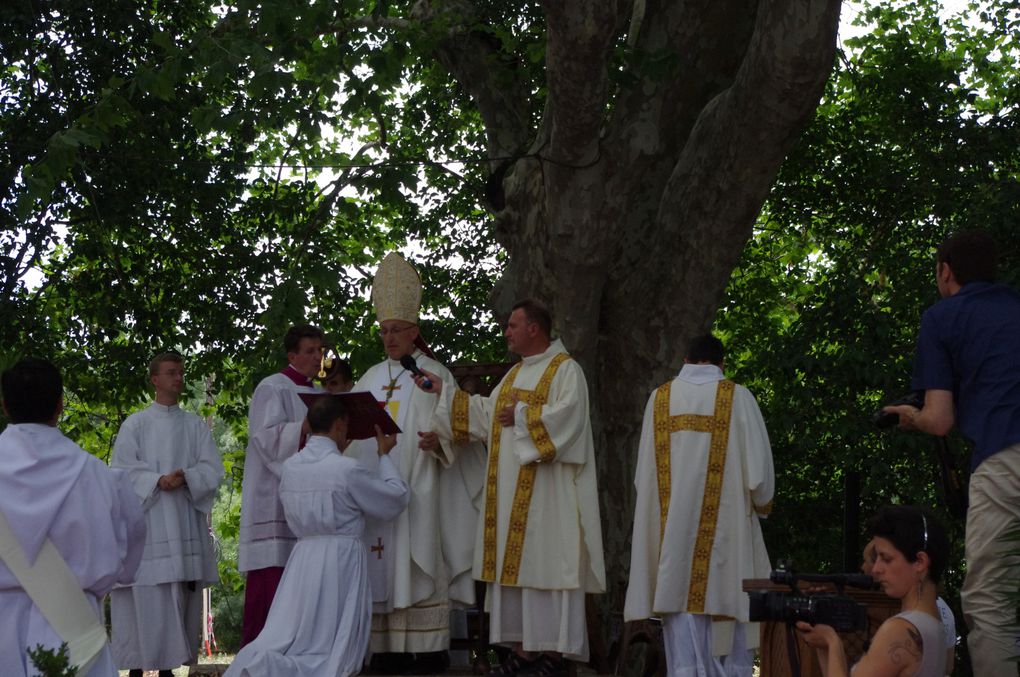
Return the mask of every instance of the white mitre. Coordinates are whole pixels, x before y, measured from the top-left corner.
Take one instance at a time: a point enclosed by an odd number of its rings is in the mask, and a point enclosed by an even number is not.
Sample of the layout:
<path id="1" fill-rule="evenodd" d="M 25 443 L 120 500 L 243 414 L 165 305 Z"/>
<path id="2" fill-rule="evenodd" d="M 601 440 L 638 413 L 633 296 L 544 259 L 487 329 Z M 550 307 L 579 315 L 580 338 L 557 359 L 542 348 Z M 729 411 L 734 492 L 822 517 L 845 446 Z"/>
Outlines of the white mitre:
<path id="1" fill-rule="evenodd" d="M 390 252 L 381 262 L 373 280 L 372 299 L 377 315 L 377 319 L 380 323 L 387 320 L 401 320 L 417 325 L 422 292 L 420 277 L 414 268 L 398 253 Z"/>

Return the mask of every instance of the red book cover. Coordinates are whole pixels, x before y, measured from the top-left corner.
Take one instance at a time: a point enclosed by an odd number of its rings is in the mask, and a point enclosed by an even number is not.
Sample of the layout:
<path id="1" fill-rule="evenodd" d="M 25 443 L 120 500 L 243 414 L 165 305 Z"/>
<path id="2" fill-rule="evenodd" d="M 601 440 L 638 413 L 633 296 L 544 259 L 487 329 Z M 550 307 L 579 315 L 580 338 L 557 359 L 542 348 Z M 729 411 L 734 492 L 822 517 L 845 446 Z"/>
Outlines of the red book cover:
<path id="1" fill-rule="evenodd" d="M 342 393 L 298 393 L 308 407 L 319 397 L 340 397 L 348 412 L 348 432 L 347 436 L 349 440 L 371 439 L 375 437 L 375 426 L 378 425 L 384 434 L 394 434 L 402 432 L 385 409 L 369 391 Z"/>

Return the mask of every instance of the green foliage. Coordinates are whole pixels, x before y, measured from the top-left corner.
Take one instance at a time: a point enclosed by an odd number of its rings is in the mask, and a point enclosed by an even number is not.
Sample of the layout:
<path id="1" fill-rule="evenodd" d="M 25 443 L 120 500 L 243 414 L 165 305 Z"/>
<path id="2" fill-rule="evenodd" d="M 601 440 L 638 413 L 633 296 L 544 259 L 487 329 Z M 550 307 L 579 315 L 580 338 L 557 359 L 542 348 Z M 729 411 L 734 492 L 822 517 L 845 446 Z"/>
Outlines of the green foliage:
<path id="1" fill-rule="evenodd" d="M 319 324 L 359 372 L 380 358 L 367 296 L 371 273 L 383 254 L 397 248 L 413 254 L 426 282 L 424 333 L 450 360 L 502 357 L 499 341 L 479 345 L 463 335 L 462 326 L 493 326 L 483 306 L 501 257 L 485 230 L 479 199 L 486 169 L 479 161 L 482 128 L 466 97 L 427 54 L 427 27 L 394 32 L 356 26 L 360 18 L 407 14 L 405 6 L 369 3 L 241 2 L 219 9 L 198 1 L 150 5 L 114 0 L 100 6 L 60 1 L 38 5 L 18 0 L 0 10 L 4 71 L 0 73 L 0 126 L 10 162 L 0 176 L 1 255 L 0 350 L 5 358 L 28 353 L 53 359 L 66 376 L 69 406 L 64 426 L 87 450 L 106 457 L 119 422 L 147 395 L 143 367 L 150 355 L 170 347 L 185 353 L 191 377 L 210 382 L 211 404 L 245 443 L 240 421 L 255 382 L 282 364 L 280 338 L 288 325 L 306 320 Z M 421 159 L 468 158 L 456 175 L 446 166 Z"/>
<path id="2" fill-rule="evenodd" d="M 70 658 L 67 643 L 63 643 L 55 650 L 36 645 L 35 649 L 28 649 L 27 654 L 40 677 L 75 677 L 78 673 L 78 667 L 70 665 Z"/>
<path id="3" fill-rule="evenodd" d="M 237 571 L 237 550 L 240 516 L 240 502 L 239 481 L 224 484 L 220 489 L 213 511 L 212 518 L 216 543 L 217 563 L 220 580 L 211 590 L 212 612 L 217 643 L 221 651 L 233 653 L 240 647 L 245 578 Z"/>

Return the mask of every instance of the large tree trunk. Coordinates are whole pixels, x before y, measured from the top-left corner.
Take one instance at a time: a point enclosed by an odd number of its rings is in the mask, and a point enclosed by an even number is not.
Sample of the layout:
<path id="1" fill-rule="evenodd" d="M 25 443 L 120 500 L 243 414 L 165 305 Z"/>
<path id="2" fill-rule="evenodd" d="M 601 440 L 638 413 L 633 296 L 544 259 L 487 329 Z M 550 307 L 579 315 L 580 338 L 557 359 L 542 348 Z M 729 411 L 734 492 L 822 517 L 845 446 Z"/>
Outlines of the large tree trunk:
<path id="1" fill-rule="evenodd" d="M 461 36 L 441 48 L 440 59 L 471 94 L 487 124 L 492 156 L 521 155 L 502 180 L 506 201 L 495 215 L 495 233 L 509 253 L 509 263 L 493 298 L 497 311 L 505 313 L 514 299 L 532 295 L 550 304 L 556 329 L 588 375 L 598 457 L 610 605 L 620 610 L 629 566 L 628 540 L 634 503 L 632 477 L 642 412 L 650 391 L 679 369 L 688 339 L 709 329 L 730 275 L 784 157 L 812 115 L 832 66 L 841 0 L 549 0 L 543 4 L 547 23 L 547 96 L 542 124 L 536 133 L 525 124 L 524 92 L 514 92 L 486 45 Z M 609 83 L 610 58 L 628 28 L 632 50 L 626 88 L 612 90 Z"/>

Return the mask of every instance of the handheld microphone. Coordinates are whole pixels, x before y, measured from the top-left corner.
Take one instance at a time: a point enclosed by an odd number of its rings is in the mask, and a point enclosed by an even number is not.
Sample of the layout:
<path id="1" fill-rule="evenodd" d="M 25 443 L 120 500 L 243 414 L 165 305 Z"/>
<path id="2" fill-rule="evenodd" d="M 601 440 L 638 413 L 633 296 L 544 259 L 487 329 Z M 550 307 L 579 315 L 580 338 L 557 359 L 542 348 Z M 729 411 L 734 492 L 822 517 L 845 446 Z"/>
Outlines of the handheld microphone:
<path id="1" fill-rule="evenodd" d="M 401 366 L 416 376 L 424 378 L 422 384 L 426 390 L 431 390 L 432 386 L 432 383 L 417 365 L 415 359 L 410 355 L 404 355 L 400 360 Z"/>

